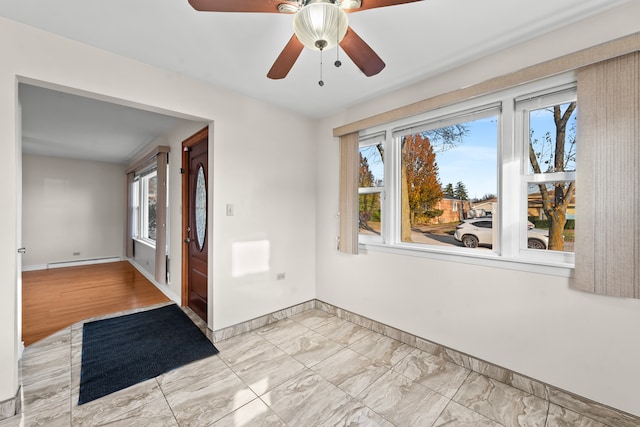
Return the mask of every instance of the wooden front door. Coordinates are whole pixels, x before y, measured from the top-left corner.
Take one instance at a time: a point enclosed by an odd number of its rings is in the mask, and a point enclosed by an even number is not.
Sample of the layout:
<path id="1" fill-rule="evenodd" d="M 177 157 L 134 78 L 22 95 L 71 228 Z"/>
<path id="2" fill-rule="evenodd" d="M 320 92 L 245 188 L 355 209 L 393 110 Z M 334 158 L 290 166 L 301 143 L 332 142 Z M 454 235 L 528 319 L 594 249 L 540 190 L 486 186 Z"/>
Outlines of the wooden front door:
<path id="1" fill-rule="evenodd" d="M 208 216 L 209 209 L 208 164 L 208 128 L 205 128 L 183 142 L 183 256 L 183 284 L 182 301 L 204 320 L 208 322 L 208 242 L 209 236 L 207 230 L 210 220 Z"/>

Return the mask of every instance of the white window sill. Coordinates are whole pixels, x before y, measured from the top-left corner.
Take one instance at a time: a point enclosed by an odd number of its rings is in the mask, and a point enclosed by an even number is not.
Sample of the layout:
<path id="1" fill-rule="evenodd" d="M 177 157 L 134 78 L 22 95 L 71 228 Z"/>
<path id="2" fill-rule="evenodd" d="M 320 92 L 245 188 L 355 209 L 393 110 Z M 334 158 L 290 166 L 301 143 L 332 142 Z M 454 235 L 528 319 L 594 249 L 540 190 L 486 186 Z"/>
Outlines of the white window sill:
<path id="1" fill-rule="evenodd" d="M 361 254 L 365 254 L 369 251 L 390 253 L 399 255 L 419 257 L 437 260 L 513 270 L 564 277 L 573 277 L 574 271 L 574 265 L 566 263 L 555 263 L 537 260 L 531 260 L 508 258 L 498 255 L 489 250 L 478 253 L 473 253 L 474 249 L 470 249 L 468 253 L 463 253 L 459 250 L 434 249 L 426 247 L 419 247 L 399 245 L 389 245 L 381 243 L 369 242 L 359 244 L 359 250 Z"/>
<path id="2" fill-rule="evenodd" d="M 150 240 L 137 238 L 133 238 L 134 242 L 136 242 L 142 244 L 155 250 L 156 246 L 154 241 Z"/>

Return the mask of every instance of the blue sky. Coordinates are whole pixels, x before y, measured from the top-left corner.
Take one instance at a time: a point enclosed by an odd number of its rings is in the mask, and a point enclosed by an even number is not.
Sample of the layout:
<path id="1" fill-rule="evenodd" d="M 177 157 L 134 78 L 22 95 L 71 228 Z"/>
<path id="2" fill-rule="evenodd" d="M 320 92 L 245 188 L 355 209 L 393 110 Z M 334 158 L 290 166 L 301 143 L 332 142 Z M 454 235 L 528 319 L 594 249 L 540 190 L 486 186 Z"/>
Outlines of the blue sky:
<path id="1" fill-rule="evenodd" d="M 497 194 L 497 142 L 498 136 L 497 117 L 488 118 L 465 123 L 468 131 L 462 143 L 454 148 L 436 154 L 436 161 L 439 167 L 440 181 L 444 187 L 450 182 L 455 186 L 460 180 L 465 184 L 469 198 L 480 198 L 486 194 Z"/>

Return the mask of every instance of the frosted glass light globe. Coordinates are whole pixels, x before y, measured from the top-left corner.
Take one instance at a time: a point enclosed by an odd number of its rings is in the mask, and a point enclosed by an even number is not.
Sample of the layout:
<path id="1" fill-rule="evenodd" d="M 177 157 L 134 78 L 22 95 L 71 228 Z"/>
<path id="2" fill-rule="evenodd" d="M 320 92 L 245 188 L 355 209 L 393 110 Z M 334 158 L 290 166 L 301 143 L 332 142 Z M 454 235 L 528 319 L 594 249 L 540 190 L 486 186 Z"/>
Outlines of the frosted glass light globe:
<path id="1" fill-rule="evenodd" d="M 346 34 L 348 26 L 348 19 L 345 12 L 337 5 L 326 0 L 317 0 L 308 3 L 295 14 L 293 21 L 294 32 L 299 40 L 305 47 L 315 50 L 323 50 L 331 48 L 340 43 Z"/>

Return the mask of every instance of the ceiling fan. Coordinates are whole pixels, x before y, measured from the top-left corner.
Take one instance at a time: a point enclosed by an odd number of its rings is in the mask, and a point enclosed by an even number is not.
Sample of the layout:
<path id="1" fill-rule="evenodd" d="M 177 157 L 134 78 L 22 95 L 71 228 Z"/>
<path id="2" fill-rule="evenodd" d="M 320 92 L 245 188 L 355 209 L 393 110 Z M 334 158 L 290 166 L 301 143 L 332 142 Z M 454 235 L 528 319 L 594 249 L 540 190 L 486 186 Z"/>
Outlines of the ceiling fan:
<path id="1" fill-rule="evenodd" d="M 275 61 L 267 75 L 270 79 L 282 79 L 289 73 L 304 47 L 320 51 L 339 45 L 361 71 L 367 76 L 376 75 L 385 67 L 385 63 L 373 50 L 348 24 L 347 13 L 413 2 L 418 0 L 298 0 L 294 1 L 284 0 L 189 0 L 190 5 L 198 11 L 229 12 L 278 13 L 294 14 L 294 34 Z M 340 62 L 336 61 L 336 66 L 340 66 Z"/>

